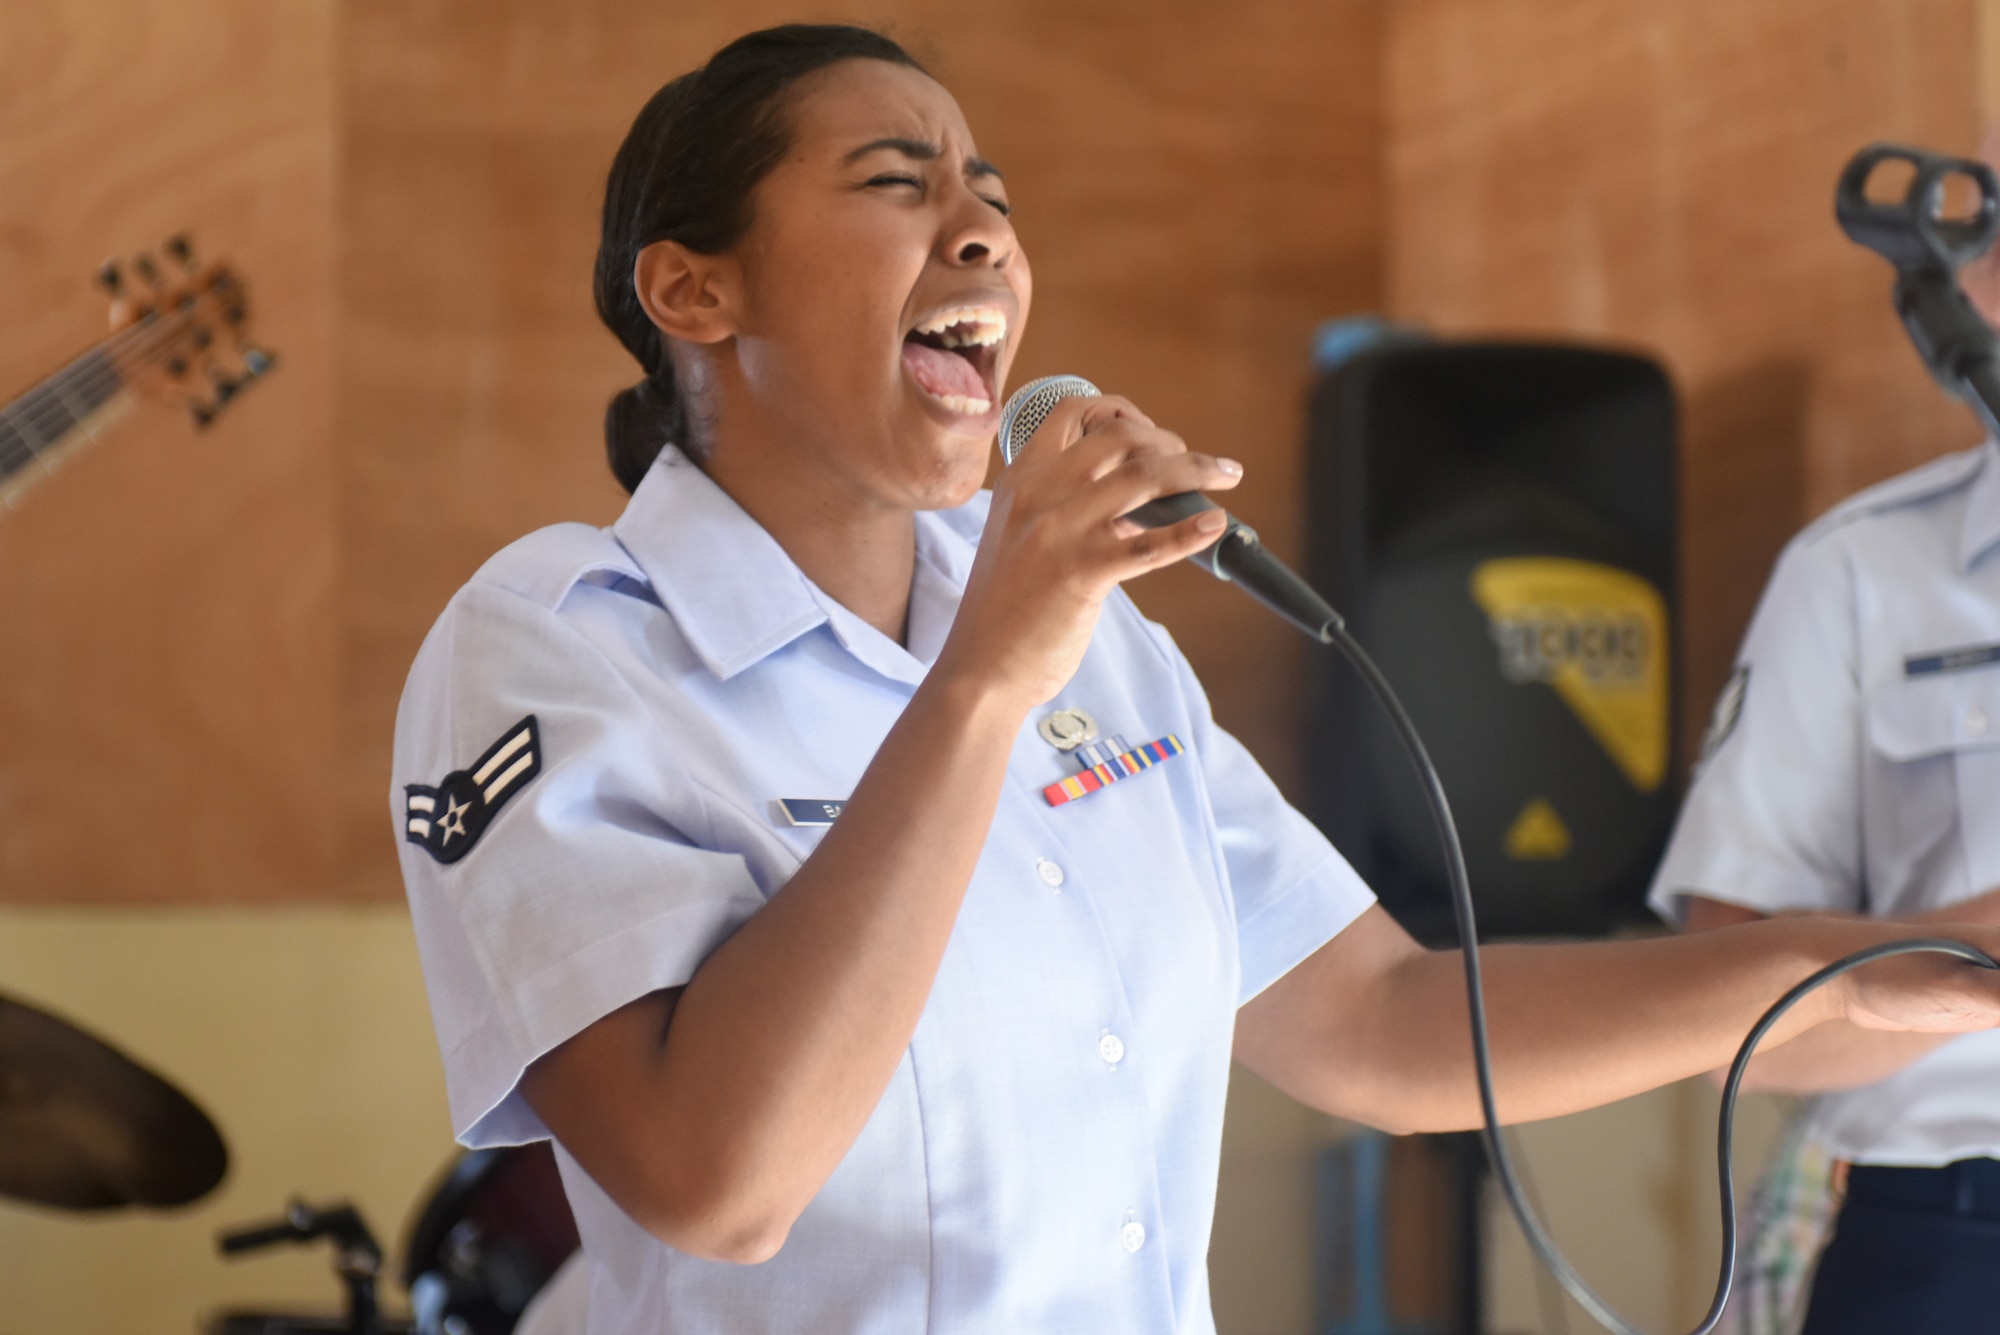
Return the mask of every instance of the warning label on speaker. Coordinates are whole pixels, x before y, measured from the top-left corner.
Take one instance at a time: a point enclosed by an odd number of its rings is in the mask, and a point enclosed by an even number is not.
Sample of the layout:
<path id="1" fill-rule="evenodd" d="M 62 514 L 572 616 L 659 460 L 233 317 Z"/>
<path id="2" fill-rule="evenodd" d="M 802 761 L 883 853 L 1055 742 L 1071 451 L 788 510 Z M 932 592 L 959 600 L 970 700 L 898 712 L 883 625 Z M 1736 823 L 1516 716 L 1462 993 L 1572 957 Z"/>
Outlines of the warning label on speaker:
<path id="1" fill-rule="evenodd" d="M 1503 847 L 1508 857 L 1517 861 L 1556 861 L 1567 857 L 1573 845 L 1572 835 L 1553 805 L 1545 798 L 1535 797 L 1526 804 L 1504 836 Z"/>
<path id="2" fill-rule="evenodd" d="M 1473 572 L 1470 590 L 1487 617 L 1498 650 L 1500 671 L 1511 683 L 1547 683 L 1567 705 L 1640 793 L 1655 792 L 1665 780 L 1668 760 L 1669 701 L 1667 623 L 1665 600 L 1649 581 L 1617 567 L 1568 558 L 1512 557 L 1484 561 Z"/>

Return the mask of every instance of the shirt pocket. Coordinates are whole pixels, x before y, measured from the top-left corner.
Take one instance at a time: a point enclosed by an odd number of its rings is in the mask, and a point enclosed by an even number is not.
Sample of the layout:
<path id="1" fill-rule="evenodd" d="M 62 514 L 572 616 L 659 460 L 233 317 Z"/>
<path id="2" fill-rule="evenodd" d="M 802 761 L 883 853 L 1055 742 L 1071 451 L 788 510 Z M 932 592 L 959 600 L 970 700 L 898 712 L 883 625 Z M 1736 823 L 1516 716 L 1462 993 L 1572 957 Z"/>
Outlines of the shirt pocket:
<path id="1" fill-rule="evenodd" d="M 1865 794 L 1871 873 L 1881 867 L 1885 886 L 1898 902 L 1874 904 L 1878 911 L 1905 912 L 1934 907 L 2000 885 L 2000 668 L 1902 679 L 1877 692 L 1868 702 L 1868 745 L 1882 765 L 1880 791 Z M 1967 883 L 1947 873 L 1954 851 L 1962 854 Z M 1921 903 L 1893 892 L 1919 891 Z"/>

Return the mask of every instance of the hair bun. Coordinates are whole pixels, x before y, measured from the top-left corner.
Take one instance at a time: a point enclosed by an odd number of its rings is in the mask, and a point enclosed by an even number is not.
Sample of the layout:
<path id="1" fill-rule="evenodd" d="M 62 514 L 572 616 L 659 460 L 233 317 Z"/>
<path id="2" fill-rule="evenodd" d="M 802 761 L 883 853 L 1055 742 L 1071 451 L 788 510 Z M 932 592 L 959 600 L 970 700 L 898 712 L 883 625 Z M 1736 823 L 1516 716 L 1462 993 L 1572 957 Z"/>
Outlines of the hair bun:
<path id="1" fill-rule="evenodd" d="M 633 493 L 661 451 L 676 434 L 678 404 L 670 382 L 651 377 L 616 393 L 607 406 L 604 427 L 607 456 L 613 476 L 628 493 Z"/>

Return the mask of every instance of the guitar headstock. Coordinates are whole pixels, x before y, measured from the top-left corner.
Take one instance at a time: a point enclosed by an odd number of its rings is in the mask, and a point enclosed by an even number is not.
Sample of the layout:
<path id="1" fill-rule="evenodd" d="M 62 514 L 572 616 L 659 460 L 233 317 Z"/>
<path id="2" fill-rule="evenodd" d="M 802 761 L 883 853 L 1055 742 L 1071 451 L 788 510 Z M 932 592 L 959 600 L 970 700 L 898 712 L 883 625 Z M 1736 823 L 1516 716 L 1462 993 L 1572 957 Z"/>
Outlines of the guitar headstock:
<path id="1" fill-rule="evenodd" d="M 140 253 L 126 265 L 108 259 L 98 272 L 96 281 L 111 295 L 110 322 L 113 334 L 103 346 L 124 381 L 170 403 L 184 404 L 197 426 L 207 426 L 244 390 L 274 367 L 276 359 L 250 339 L 247 291 L 227 264 L 198 262 L 186 235 L 175 235 L 161 247 L 173 271 L 152 254 Z"/>

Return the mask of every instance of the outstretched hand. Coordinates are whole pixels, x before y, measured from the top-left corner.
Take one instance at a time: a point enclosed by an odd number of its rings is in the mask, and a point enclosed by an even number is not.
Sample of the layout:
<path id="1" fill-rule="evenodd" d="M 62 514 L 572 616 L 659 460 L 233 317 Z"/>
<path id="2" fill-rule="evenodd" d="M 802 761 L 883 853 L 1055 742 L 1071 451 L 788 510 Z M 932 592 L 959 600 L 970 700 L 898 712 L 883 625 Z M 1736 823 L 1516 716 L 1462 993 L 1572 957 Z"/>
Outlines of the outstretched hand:
<path id="1" fill-rule="evenodd" d="M 1859 1027 L 1874 1030 L 1943 1034 L 1964 1033 L 2000 1027 L 2000 969 L 1988 968 L 1953 957 L 1936 954 L 1913 954 L 1884 959 L 1860 968 L 1837 981 L 1842 1018 Z M 1930 936 L 1960 941 L 2000 960 L 2000 928 L 1962 923 L 1947 928 L 1901 934 Z"/>

